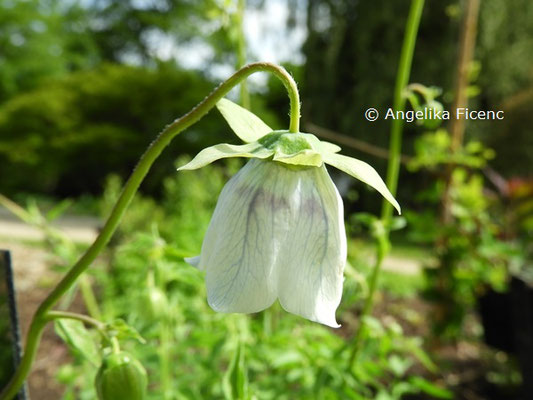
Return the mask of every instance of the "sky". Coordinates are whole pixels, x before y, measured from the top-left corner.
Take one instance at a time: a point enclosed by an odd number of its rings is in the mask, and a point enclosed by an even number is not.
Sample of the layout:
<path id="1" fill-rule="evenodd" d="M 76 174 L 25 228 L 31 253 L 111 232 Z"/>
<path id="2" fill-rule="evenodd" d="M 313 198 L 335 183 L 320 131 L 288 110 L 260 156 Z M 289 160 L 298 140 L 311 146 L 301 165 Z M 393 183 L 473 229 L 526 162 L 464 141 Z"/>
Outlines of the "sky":
<path id="1" fill-rule="evenodd" d="M 288 30 L 286 24 L 289 12 L 286 1 L 280 0 L 269 0 L 260 9 L 248 7 L 245 12 L 243 26 L 248 48 L 248 62 L 265 61 L 276 63 L 289 62 L 299 64 L 305 60 L 300 49 L 306 37 L 305 23 L 300 19 L 304 17 L 300 12 L 295 28 Z M 154 35 L 151 39 L 154 43 L 153 54 L 164 61 L 174 57 L 184 68 L 203 69 L 205 65 L 212 58 L 212 49 L 204 43 L 198 42 L 179 47 L 169 38 Z M 212 68 L 212 74 L 214 78 L 225 78 L 234 71 L 234 65 L 217 65 Z M 261 76 L 252 78 L 252 82 L 261 83 Z"/>

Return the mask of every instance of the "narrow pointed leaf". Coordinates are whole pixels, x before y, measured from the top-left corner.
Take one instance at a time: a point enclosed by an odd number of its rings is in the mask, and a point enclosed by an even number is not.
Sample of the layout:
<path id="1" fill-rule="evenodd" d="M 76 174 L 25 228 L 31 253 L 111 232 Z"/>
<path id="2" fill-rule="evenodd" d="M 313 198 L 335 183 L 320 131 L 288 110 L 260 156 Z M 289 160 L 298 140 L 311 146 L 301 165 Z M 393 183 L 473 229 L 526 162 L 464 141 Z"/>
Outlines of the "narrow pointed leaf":
<path id="1" fill-rule="evenodd" d="M 265 159 L 273 155 L 273 151 L 265 148 L 257 143 L 247 143 L 249 144 L 240 145 L 220 144 L 203 149 L 195 158 L 185 165 L 179 168 L 178 171 L 183 170 L 192 170 L 200 168 L 215 161 L 224 158 L 237 157 Z"/>
<path id="2" fill-rule="evenodd" d="M 105 330 L 110 337 L 116 337 L 119 341 L 129 339 L 133 339 L 138 341 L 140 343 L 145 345 L 146 341 L 135 328 L 129 325 L 122 319 L 116 319 L 111 322 L 106 324 Z"/>
<path id="3" fill-rule="evenodd" d="M 319 146 L 319 150 L 331 153 L 336 153 L 340 151 L 341 151 L 341 147 L 338 146 L 338 145 L 325 141 L 320 141 Z"/>
<path id="4" fill-rule="evenodd" d="M 255 142 L 265 135 L 273 131 L 269 126 L 264 123 L 261 119 L 251 112 L 229 100 L 223 98 L 217 103 L 217 107 L 232 129 L 240 139 L 247 143 Z"/>
<path id="5" fill-rule="evenodd" d="M 383 195 L 386 200 L 387 200 L 395 207 L 399 214 L 401 214 L 401 210 L 400 206 L 391 193 L 384 182 L 374 168 L 368 164 L 360 160 L 338 154 L 325 153 L 323 156 L 324 162 L 356 178 L 369 185 Z"/>
<path id="6" fill-rule="evenodd" d="M 248 381 L 245 361 L 244 356 L 244 345 L 239 340 L 232 359 L 223 379 L 223 390 L 226 400 L 246 400 L 249 398 L 248 393 Z"/>

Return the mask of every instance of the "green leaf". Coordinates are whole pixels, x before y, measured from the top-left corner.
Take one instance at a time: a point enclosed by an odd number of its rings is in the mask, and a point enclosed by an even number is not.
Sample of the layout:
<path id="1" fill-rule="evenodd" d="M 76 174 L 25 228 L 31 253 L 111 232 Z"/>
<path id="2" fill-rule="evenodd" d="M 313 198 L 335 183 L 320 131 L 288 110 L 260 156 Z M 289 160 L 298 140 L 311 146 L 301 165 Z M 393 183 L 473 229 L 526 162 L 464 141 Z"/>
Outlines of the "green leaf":
<path id="1" fill-rule="evenodd" d="M 342 155 L 338 154 L 325 153 L 322 155 L 324 162 L 358 179 L 376 189 L 387 200 L 395 207 L 399 214 L 401 214 L 401 210 L 400 206 L 383 181 L 375 169 L 368 164 L 360 160 Z"/>
<path id="2" fill-rule="evenodd" d="M 397 400 L 384 390 L 380 390 L 377 395 L 376 394 L 375 400 Z"/>
<path id="3" fill-rule="evenodd" d="M 217 103 L 217 107 L 236 135 L 242 140 L 247 143 L 255 142 L 268 133 L 272 132 L 272 129 L 261 120 L 261 119 L 251 112 L 227 99 L 223 98 Z"/>
<path id="4" fill-rule="evenodd" d="M 454 394 L 450 391 L 440 387 L 428 381 L 423 378 L 416 376 L 409 379 L 411 384 L 419 389 L 423 392 L 434 397 L 441 399 L 452 399 Z"/>
<path id="5" fill-rule="evenodd" d="M 273 155 L 274 151 L 265 148 L 257 143 L 247 143 L 249 144 L 240 145 L 220 144 L 203 149 L 193 160 L 178 169 L 178 171 L 185 170 L 192 170 L 200 168 L 215 161 L 223 158 L 240 157 L 265 159 Z"/>
<path id="6" fill-rule="evenodd" d="M 141 336 L 137 330 L 129 325 L 122 319 L 117 319 L 110 323 L 106 324 L 105 329 L 110 337 L 116 337 L 119 341 L 127 339 L 134 339 L 145 345 L 146 340 Z"/>
<path id="7" fill-rule="evenodd" d="M 404 375 L 408 368 L 412 365 L 412 361 L 408 359 L 404 358 L 401 357 L 395 354 L 392 355 L 388 357 L 387 363 L 389 368 L 397 377 L 402 377 L 400 376 Z"/>
<path id="8" fill-rule="evenodd" d="M 405 218 L 403 217 L 393 217 L 390 222 L 389 229 L 390 231 L 394 231 L 403 229 L 407 224 L 407 222 Z"/>
<path id="9" fill-rule="evenodd" d="M 422 347 L 418 341 L 409 340 L 405 340 L 402 345 L 407 351 L 411 352 L 414 357 L 426 368 L 430 371 L 434 373 L 438 372 L 438 366 L 433 362 L 428 354 L 424 351 Z"/>
<path id="10" fill-rule="evenodd" d="M 74 353 L 79 355 L 88 360 L 92 364 L 97 368 L 101 363 L 101 356 L 96 343 L 90 332 L 85 328 L 84 324 L 80 321 L 68 319 L 59 319 L 55 321 L 55 331 L 63 340 Z"/>
<path id="11" fill-rule="evenodd" d="M 244 345 L 239 341 L 232 359 L 224 377 L 223 384 L 223 391 L 227 400 L 245 400 L 249 398 L 248 393 L 248 382 L 244 356 Z"/>
<path id="12" fill-rule="evenodd" d="M 74 202 L 70 199 L 65 199 L 56 205 L 49 211 L 46 214 L 46 219 L 49 223 L 50 222 L 54 220 L 64 213 L 73 203 Z"/>

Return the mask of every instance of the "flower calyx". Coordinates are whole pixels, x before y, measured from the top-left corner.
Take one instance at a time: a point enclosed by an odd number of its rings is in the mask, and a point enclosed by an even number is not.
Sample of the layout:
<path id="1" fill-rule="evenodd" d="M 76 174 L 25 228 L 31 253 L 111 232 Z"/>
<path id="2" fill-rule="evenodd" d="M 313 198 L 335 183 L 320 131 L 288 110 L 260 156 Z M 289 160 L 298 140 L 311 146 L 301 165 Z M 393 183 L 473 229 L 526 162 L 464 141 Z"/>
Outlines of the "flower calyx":
<path id="1" fill-rule="evenodd" d="M 203 149 L 193 160 L 177 170 L 195 170 L 220 159 L 233 157 L 254 158 L 276 162 L 292 169 L 304 169 L 312 167 L 320 167 L 325 163 L 334 167 L 371 186 L 381 194 L 401 213 L 401 208 L 379 175 L 372 166 L 360 160 L 337 153 L 342 149 L 338 146 L 328 142 L 319 140 L 316 136 L 308 133 L 281 131 L 273 130 L 258 117 L 249 111 L 226 99 L 222 99 L 216 104 L 219 110 L 237 136 L 246 143 L 242 145 L 220 144 Z"/>

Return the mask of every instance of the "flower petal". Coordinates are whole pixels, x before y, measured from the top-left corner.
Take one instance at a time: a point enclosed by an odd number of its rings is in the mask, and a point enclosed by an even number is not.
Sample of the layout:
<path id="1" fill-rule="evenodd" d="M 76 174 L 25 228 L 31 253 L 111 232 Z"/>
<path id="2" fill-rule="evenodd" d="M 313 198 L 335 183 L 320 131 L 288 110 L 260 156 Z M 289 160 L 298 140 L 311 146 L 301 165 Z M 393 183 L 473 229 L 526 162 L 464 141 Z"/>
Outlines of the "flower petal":
<path id="1" fill-rule="evenodd" d="M 399 214 L 401 214 L 401 208 L 375 169 L 368 164 L 360 160 L 342 155 L 338 154 L 324 153 L 322 155 L 324 162 L 335 167 L 369 185 L 375 189 L 380 193 L 395 207 Z"/>
<path id="2" fill-rule="evenodd" d="M 265 135 L 273 131 L 269 126 L 264 123 L 261 119 L 251 112 L 244 108 L 224 98 L 218 101 L 216 106 L 237 136 L 246 143 L 255 142 Z"/>
<path id="3" fill-rule="evenodd" d="M 252 313 L 260 311 L 268 307 L 275 301 L 277 294 L 276 290 L 277 282 L 275 266 L 277 255 L 288 230 L 289 210 L 285 203 L 283 186 L 284 178 L 279 174 L 288 169 L 277 166 L 272 161 L 250 160 L 226 185 L 222 191 L 203 243 L 198 268 L 206 271 L 206 282 L 209 304 L 215 311 Z"/>
<path id="4" fill-rule="evenodd" d="M 346 262 L 346 238 L 344 230 L 342 201 L 324 166 L 293 170 L 273 161 L 250 160 L 242 170 L 230 180 L 223 190 L 203 243 L 198 268 L 206 271 L 206 282 L 209 304 L 215 311 L 248 313 L 260 311 L 270 306 L 278 296 L 282 305 L 288 311 L 318 322 L 334 327 L 339 327 L 334 316 L 342 295 L 343 270 Z"/>
<path id="5" fill-rule="evenodd" d="M 185 262 L 186 262 L 190 265 L 198 269 L 199 269 L 200 256 L 193 256 L 195 257 L 190 257 L 184 258 Z"/>
<path id="6" fill-rule="evenodd" d="M 297 171 L 299 178 L 297 188 L 290 199 L 290 235 L 286 238 L 284 247 L 279 255 L 278 272 L 278 294 L 282 307 L 290 312 L 332 327 L 339 327 L 335 318 L 335 312 L 340 302 L 342 294 L 343 272 L 346 261 L 346 236 L 344 228 L 342 200 L 325 167 Z"/>
<path id="7" fill-rule="evenodd" d="M 237 157 L 254 158 L 258 158 L 262 159 L 267 158 L 273 155 L 273 150 L 266 149 L 258 143 L 249 143 L 242 145 L 220 144 L 210 147 L 204 149 L 194 157 L 195 158 L 182 167 L 178 168 L 178 171 L 183 170 L 192 170 L 200 168 L 217 160 L 224 158 Z"/>

